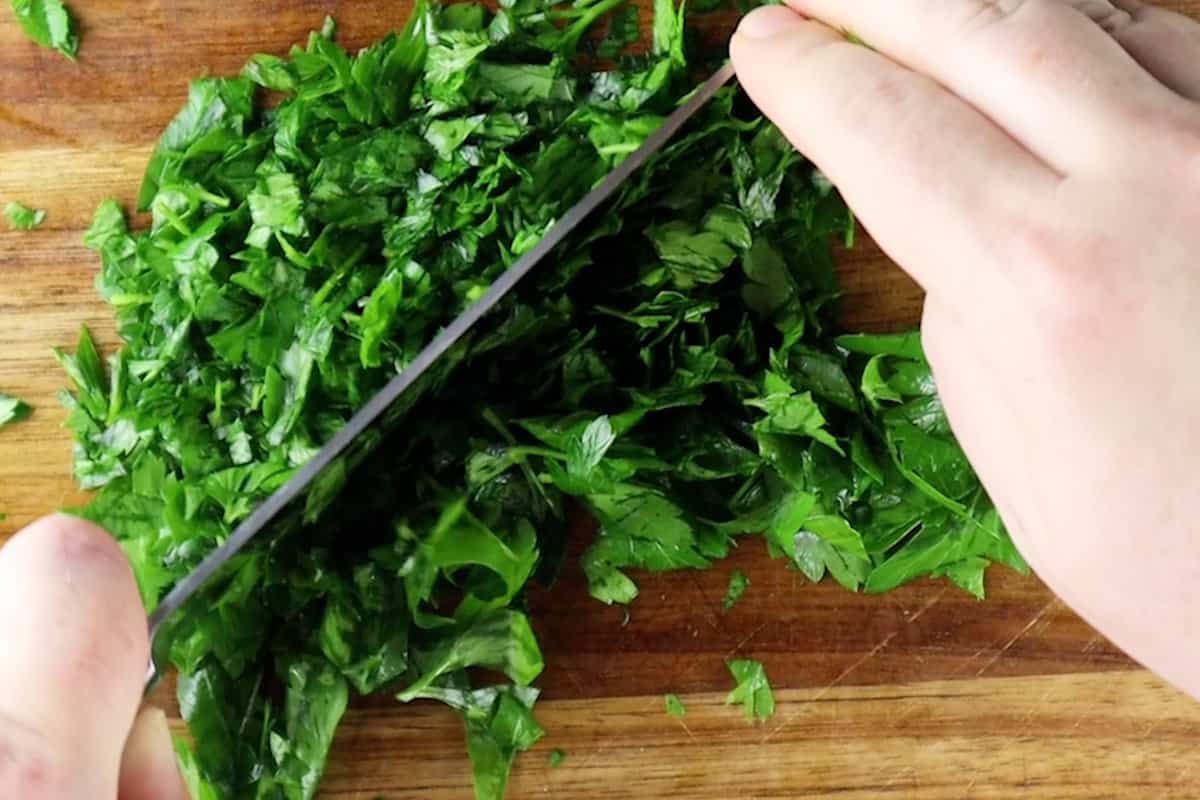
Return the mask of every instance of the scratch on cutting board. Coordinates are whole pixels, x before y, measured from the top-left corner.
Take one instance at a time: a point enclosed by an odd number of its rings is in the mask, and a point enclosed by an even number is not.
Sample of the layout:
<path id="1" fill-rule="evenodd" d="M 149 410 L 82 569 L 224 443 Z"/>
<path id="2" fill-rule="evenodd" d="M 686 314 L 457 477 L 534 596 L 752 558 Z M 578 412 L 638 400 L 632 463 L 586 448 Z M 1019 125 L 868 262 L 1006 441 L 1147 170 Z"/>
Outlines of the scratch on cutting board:
<path id="1" fill-rule="evenodd" d="M 691 740 L 695 741 L 696 739 L 695 735 L 692 732 L 684 719 L 681 716 L 677 721 Z"/>
<path id="2" fill-rule="evenodd" d="M 981 677 L 994 665 L 1021 639 L 1027 634 L 1053 610 L 1059 605 L 1057 598 L 1052 598 L 1047 604 L 1032 617 L 1028 623 L 993 655 L 976 673 L 976 677 Z M 976 657 L 986 651 L 980 650 L 976 655 Z"/>
<path id="3" fill-rule="evenodd" d="M 567 657 L 560 655 L 556 655 L 556 668 L 571 682 L 575 689 L 579 692 L 579 696 L 587 696 L 587 690 L 583 683 L 578 679 L 577 673 Z"/>
<path id="4" fill-rule="evenodd" d="M 1158 719 L 1153 721 L 1147 725 L 1145 729 L 1141 734 L 1139 738 L 1143 740 L 1148 739 L 1154 730 L 1158 727 L 1162 720 Z"/>
<path id="5" fill-rule="evenodd" d="M 1049 702 L 1053 693 L 1052 689 L 1047 688 L 1040 695 L 1037 701 L 1031 703 L 1026 713 L 1022 718 L 1021 723 L 1022 727 L 1029 725 L 1035 715 L 1044 710 Z M 1072 728 L 1072 731 L 1078 728 L 1082 723 L 1086 719 L 1090 716 L 1090 709 L 1081 714 Z"/>
<path id="6" fill-rule="evenodd" d="M 692 581 L 695 588 L 701 599 L 708 611 L 708 622 L 710 627 L 721 632 L 726 632 L 726 627 L 724 623 L 724 615 L 718 603 L 709 597 L 708 593 L 705 589 L 704 583 L 697 574 L 693 576 Z"/>
<path id="7" fill-rule="evenodd" d="M 905 615 L 905 619 L 909 624 L 913 624 L 923 615 L 937 604 L 941 600 L 949 589 L 943 586 L 942 590 L 932 597 L 911 616 Z"/>
<path id="8" fill-rule="evenodd" d="M 727 654 L 727 658 L 731 658 L 739 653 L 745 645 L 755 638 L 758 634 L 768 626 L 769 622 L 763 622 L 737 643 L 731 651 Z"/>
<path id="9" fill-rule="evenodd" d="M 888 789 L 902 784 L 913 790 L 919 789 L 921 785 L 919 774 L 916 768 L 912 766 L 905 766 L 896 772 L 888 779 L 883 788 Z"/>
<path id="10" fill-rule="evenodd" d="M 685 684 L 690 677 L 699 669 L 705 668 L 707 666 L 703 659 L 689 659 L 689 663 L 687 667 L 677 675 L 676 684 L 681 685 Z M 741 652 L 742 648 L 752 640 L 763 630 L 769 625 L 769 622 L 763 622 L 737 643 L 727 654 L 725 658 L 730 658 Z"/>
<path id="11" fill-rule="evenodd" d="M 804 706 L 819 701 L 833 689 L 864 664 L 876 656 L 897 636 L 899 632 L 893 631 L 880 640 L 872 649 L 848 666 L 814 696 L 800 705 L 801 712 Z M 763 736 L 759 744 L 766 744 L 793 721 L 793 717 L 789 717 Z"/>

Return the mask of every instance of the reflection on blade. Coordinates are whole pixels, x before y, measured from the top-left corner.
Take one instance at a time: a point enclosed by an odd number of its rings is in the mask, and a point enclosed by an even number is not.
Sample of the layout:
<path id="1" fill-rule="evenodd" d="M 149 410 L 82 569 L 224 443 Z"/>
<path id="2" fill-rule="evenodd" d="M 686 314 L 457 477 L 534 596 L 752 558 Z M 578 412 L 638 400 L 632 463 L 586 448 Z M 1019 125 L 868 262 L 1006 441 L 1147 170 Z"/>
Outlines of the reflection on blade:
<path id="1" fill-rule="evenodd" d="M 341 487 L 350 468 L 370 450 L 382 434 L 371 426 L 385 416 L 394 418 L 403 414 L 422 393 L 413 388 L 438 377 L 428 370 L 442 359 L 448 368 L 462 358 L 444 358 L 467 333 L 513 289 L 524 276 L 566 238 L 583 221 L 610 197 L 734 76 L 732 65 L 727 64 L 696 90 L 644 143 L 602 180 L 541 238 L 540 242 L 508 268 L 471 307 L 458 316 L 431 341 L 406 368 L 373 397 L 282 487 L 272 494 L 235 529 L 233 533 L 165 596 L 149 618 L 150 635 L 157 655 L 163 643 L 156 641 L 166 621 L 261 530 L 303 493 L 310 489 L 324 497 Z M 157 673 L 152 663 L 147 685 L 154 682 Z"/>

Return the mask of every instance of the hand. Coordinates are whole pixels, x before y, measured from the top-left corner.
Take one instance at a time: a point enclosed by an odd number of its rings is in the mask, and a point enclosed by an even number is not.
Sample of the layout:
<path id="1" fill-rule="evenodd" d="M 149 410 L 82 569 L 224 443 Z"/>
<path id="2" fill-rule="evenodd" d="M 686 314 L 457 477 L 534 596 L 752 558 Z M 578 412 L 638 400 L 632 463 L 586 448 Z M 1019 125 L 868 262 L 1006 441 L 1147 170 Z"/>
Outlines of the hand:
<path id="1" fill-rule="evenodd" d="M 188 800 L 176 764 L 165 716 L 157 708 L 139 711 L 148 661 L 149 647 L 144 612 L 130 567 L 116 542 L 106 532 L 86 522 L 63 515 L 44 518 L 15 535 L 0 550 L 0 621 L 4 653 L 0 661 L 0 797 L 27 800 Z"/>
<path id="2" fill-rule="evenodd" d="M 1200 622 L 1200 380 L 1200 53 L 1200 26 L 1181 16 L 1126 0 L 789 0 L 792 9 L 768 6 L 747 16 L 733 40 L 732 53 L 742 84 L 763 110 L 837 184 L 870 233 L 927 291 L 923 338 L 951 423 L 1023 553 L 1049 586 L 1116 644 L 1195 696 L 1200 696 L 1200 655 L 1194 645 Z M 874 49 L 850 43 L 838 31 L 851 31 Z"/>

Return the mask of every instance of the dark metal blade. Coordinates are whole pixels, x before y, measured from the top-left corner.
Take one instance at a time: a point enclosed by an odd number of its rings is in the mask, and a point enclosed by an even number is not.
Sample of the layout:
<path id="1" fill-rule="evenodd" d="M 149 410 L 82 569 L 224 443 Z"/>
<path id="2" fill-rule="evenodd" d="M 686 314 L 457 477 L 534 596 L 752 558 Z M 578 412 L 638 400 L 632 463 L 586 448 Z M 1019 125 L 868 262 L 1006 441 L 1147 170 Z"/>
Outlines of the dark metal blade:
<path id="1" fill-rule="evenodd" d="M 288 505 L 305 491 L 319 474 L 345 452 L 352 443 L 513 288 L 522 278 L 614 193 L 733 77 L 733 65 L 726 64 L 696 90 L 634 152 L 613 170 L 546 233 L 537 245 L 521 257 L 490 285 L 486 293 L 442 330 L 407 367 L 364 405 L 292 478 L 257 507 L 232 533 L 189 574 L 174 586 L 148 618 L 152 642 L 167 619 L 177 611 L 224 565 L 241 550 Z M 155 679 L 155 668 L 152 663 L 148 684 Z"/>

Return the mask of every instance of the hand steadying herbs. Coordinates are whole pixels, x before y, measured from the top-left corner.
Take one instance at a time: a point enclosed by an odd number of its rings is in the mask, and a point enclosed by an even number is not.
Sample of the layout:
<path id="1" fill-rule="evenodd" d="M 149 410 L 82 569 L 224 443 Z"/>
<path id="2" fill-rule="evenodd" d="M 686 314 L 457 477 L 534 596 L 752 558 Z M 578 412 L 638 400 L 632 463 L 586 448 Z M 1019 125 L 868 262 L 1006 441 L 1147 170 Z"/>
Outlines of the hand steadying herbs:
<path id="1" fill-rule="evenodd" d="M 953 423 L 1024 552 L 1054 588 L 1117 643 L 1194 694 L 1200 685 L 1179 646 L 1191 631 L 1189 532 L 1182 505 L 1199 489 L 1190 459 L 1200 434 L 1190 422 L 1197 397 L 1184 367 L 1195 332 L 1187 317 L 1200 289 L 1189 276 L 1192 229 L 1187 213 L 1200 89 L 1200 28 L 1179 16 L 1104 2 L 941 0 L 793 0 L 809 21 L 782 7 L 757 10 L 745 20 L 731 47 L 744 87 L 798 147 L 831 177 L 877 239 L 929 292 L 924 339 Z M 146 652 L 141 614 L 128 575 L 81 524 L 55 518 L 19 535 L 0 555 L 0 596 L 8 630 L 20 630 L 0 671 L 0 711 L 30 730 L 13 744 L 25 769 L 0 770 L 0 795 L 114 797 L 122 737 L 136 711 Z M 525 422 L 537 446 L 500 443 L 471 458 L 472 479 L 509 499 L 520 479 L 492 484 L 498 473 L 537 469 L 604 519 L 627 519 L 630 508 L 689 543 L 656 564 L 643 555 L 619 562 L 621 547 L 636 554 L 639 536 L 611 537 L 585 563 L 593 595 L 626 602 L 637 589 L 619 567 L 677 568 L 709 563 L 720 551 L 727 526 L 700 527 L 664 495 L 674 476 L 636 484 L 634 474 L 661 470 L 640 417 L 684 400 L 659 388 L 621 416 L 595 417 L 578 431 Z M 760 393 L 746 399 L 762 454 L 784 479 L 793 476 L 786 436 L 801 430 L 820 447 L 804 452 L 804 477 L 821 458 L 821 479 L 838 485 L 830 453 L 844 441 L 858 470 L 888 487 L 897 469 L 944 513 L 973 514 L 975 499 L 943 490 L 954 481 L 903 458 L 904 440 L 888 437 L 895 465 L 874 460 L 860 430 L 829 432 L 811 400 L 774 374 L 774 361 Z M 792 554 L 798 566 L 855 587 L 882 588 L 939 568 L 962 586 L 977 586 L 987 550 L 923 561 L 905 566 L 878 554 L 812 486 L 803 503 L 769 504 L 728 523 L 785 530 L 771 545 L 785 549 L 794 530 L 778 522 L 801 507 L 815 550 Z M 408 693 L 454 703 L 466 716 L 479 796 L 498 797 L 513 754 L 531 740 L 501 739 L 493 723 L 501 713 L 527 731 L 528 690 L 464 691 L 452 675 L 426 671 L 432 653 L 461 669 L 496 641 L 474 627 L 444 650 L 420 648 L 436 615 L 422 605 L 413 609 L 416 670 L 401 666 Z M 68 365 L 82 394 L 76 424 L 108 418 L 83 450 L 85 474 L 97 486 L 133 480 L 91 513 L 115 525 L 129 525 L 141 509 L 117 503 L 163 480 L 170 447 L 127 479 L 116 440 L 136 442 L 135 422 L 120 427 L 90 341 Z M 661 224 L 644 231 L 667 270 L 642 276 L 679 289 L 717 280 L 744 238 L 737 213 Z M 298 748 L 263 722 L 279 752 L 266 769 L 279 797 L 310 796 L 324 755 L 336 716 L 287 719 L 313 735 Z M 269 177 L 251 190 L 251 245 L 307 236 L 298 183 L 273 160 Z M 375 683 L 382 662 L 336 659 L 362 644 L 345 636 L 348 616 L 325 611 L 318 659 L 292 662 L 287 678 Z M 161 722 L 138 725 L 120 769 L 122 800 L 158 781 L 157 798 L 178 787 Z M 337 183 L 362 165 L 327 159 L 315 221 L 378 226 L 388 203 L 347 205 Z M 126 304 L 139 302 L 122 259 L 139 246 L 110 207 L 94 227 L 113 292 Z M 40 631 L 54 629 L 63 600 L 16 577 L 55 574 L 85 583 L 84 591 L 93 602 L 57 646 Z M 379 365 L 402 294 L 398 289 L 368 304 L 352 362 Z M 165 229 L 191 230 L 191 215 L 228 197 L 148 184 Z M 327 45 L 318 40 L 301 77 L 275 61 L 256 61 L 259 82 L 282 90 L 316 75 L 327 98 L 335 77 L 320 72 Z M 280 112 L 274 143 L 284 164 L 305 160 L 302 113 Z M 555 93 L 552 75 L 526 77 L 491 66 L 492 92 Z M 743 287 L 785 332 L 793 306 L 766 296 L 780 285 L 768 279 Z M 282 391 L 266 430 L 286 442 L 304 409 Z M 863 397 L 875 411 L 907 393 L 877 372 L 863 376 Z M 157 359 L 137 358 L 138 380 L 152 382 L 186 340 L 186 323 Z M 610 314 L 652 329 L 676 312 L 664 301 Z M 212 343 L 231 362 L 258 346 L 252 325 Z M 228 470 L 223 481 L 191 485 L 164 519 L 204 502 L 204 491 L 229 488 Z M 602 153 L 626 148 L 631 131 L 590 122 Z M 166 145 L 155 160 L 155 177 L 176 182 L 189 167 Z M 650 70 L 606 92 L 636 106 L 654 75 Z M 240 419 L 224 428 L 239 457 L 254 462 L 254 441 Z M 212 688 L 216 677 L 203 641 L 193 637 L 188 659 Z M 715 266 L 681 260 L 701 240 L 730 258 Z M 440 126 L 430 144 L 451 151 L 445 136 L 470 136 L 480 121 Z M 193 707 L 249 713 L 226 695 L 189 697 Z M 125 535 L 147 594 L 148 540 Z M 242 276 L 241 286 L 267 296 L 277 272 Z M 814 382 L 819 359 L 804 350 L 788 365 Z M 603 360 L 579 363 L 578 380 L 604 383 Z M 228 108 L 241 108 L 237 86 L 206 84 L 196 96 L 224 91 Z M 749 279 L 772 275 L 761 253 L 745 255 Z M 358 94 L 349 115 L 391 115 Z M 655 26 L 664 58 L 675 61 L 674 32 Z M 464 530 L 494 549 L 485 522 L 472 516 Z M 493 146 L 526 122 L 514 118 L 486 134 Z M 193 275 L 206 270 L 202 240 L 188 250 Z M 237 311 L 210 293 L 201 308 L 212 315 Z M 210 228 L 240 223 L 238 213 L 213 210 Z M 850 531 L 864 557 L 830 544 Z M 236 518 L 242 493 L 225 491 L 225 514 Z M 528 637 L 505 628 L 502 639 L 536 651 Z M 177 152 L 191 146 L 183 123 L 171 134 Z M 234 414 L 242 398 L 230 393 L 215 414 Z M 875 49 L 848 44 L 835 30 L 851 30 Z M 462 12 L 456 12 L 456 47 L 468 42 Z M 184 453 L 185 471 L 204 468 L 199 453 Z M 439 504 L 448 527 L 464 506 Z M 410 248 L 409 229 L 392 229 L 393 242 Z M 411 142 L 401 133 L 375 159 Z M 435 103 L 461 102 L 441 85 Z M 379 175 L 359 175 L 369 196 Z M 226 146 L 219 128 L 204 146 Z M 328 707 L 345 706 L 345 683 Z M 67 713 L 96 723 L 63 725 Z M 237 197 L 236 175 L 220 189 Z M 514 434 L 491 415 L 502 440 Z M 506 625 L 524 618 L 504 607 Z M 829 401 L 830 386 L 810 390 Z M 302 352 L 283 362 L 294 371 Z"/>
<path id="2" fill-rule="evenodd" d="M 792 8 L 762 8 L 744 20 L 731 45 L 741 81 L 758 105 L 829 175 L 881 246 L 927 290 L 922 338 L 952 425 L 1020 548 L 1041 577 L 1082 616 L 1136 658 L 1191 694 L 1200 696 L 1200 667 L 1190 649 L 1200 608 L 1196 592 L 1197 530 L 1189 505 L 1199 495 L 1200 387 L 1189 365 L 1200 347 L 1200 275 L 1194 263 L 1200 242 L 1193 204 L 1200 179 L 1200 26 L 1190 19 L 1129 0 L 985 0 L 881 2 L 874 0 L 791 0 Z M 847 44 L 834 30 L 851 30 L 876 50 Z"/>

